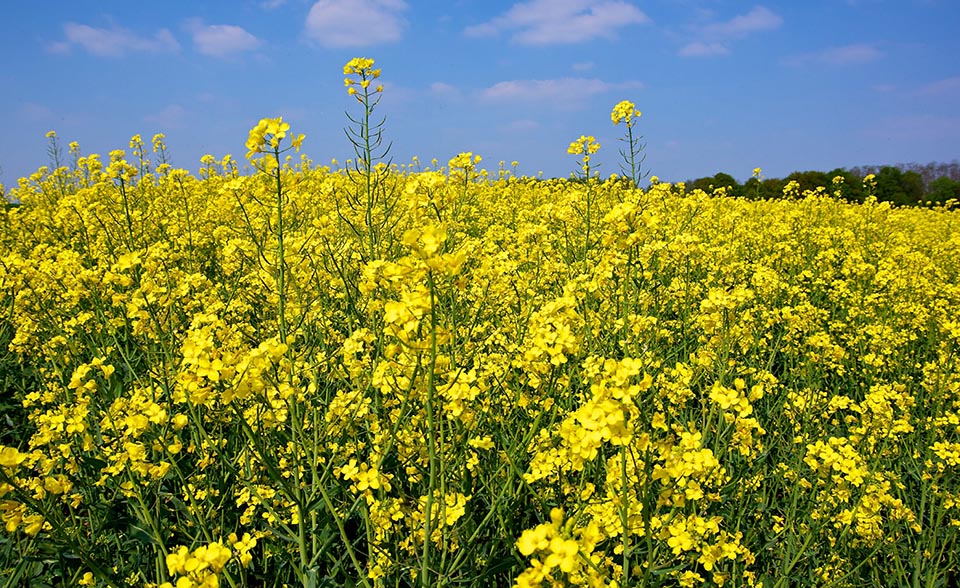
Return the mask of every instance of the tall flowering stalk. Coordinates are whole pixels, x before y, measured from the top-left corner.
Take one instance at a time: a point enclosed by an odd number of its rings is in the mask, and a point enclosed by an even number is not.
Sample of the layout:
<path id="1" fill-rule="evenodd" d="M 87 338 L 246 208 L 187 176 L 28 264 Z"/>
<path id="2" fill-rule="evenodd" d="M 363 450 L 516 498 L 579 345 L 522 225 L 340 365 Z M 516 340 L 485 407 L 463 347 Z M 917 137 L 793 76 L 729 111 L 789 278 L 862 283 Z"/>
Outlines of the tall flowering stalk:
<path id="1" fill-rule="evenodd" d="M 246 146 L 248 150 L 246 156 L 258 170 L 270 176 L 275 185 L 276 225 L 276 233 L 278 245 L 277 260 L 278 258 L 277 279 L 279 302 L 280 340 L 283 345 L 287 344 L 288 330 L 285 317 L 286 295 L 286 267 L 284 253 L 284 191 L 281 170 L 281 154 L 292 149 L 298 152 L 304 138 L 303 134 L 291 136 L 290 146 L 281 149 L 280 145 L 291 126 L 279 117 L 263 119 L 250 131 Z M 256 159 L 256 155 L 263 153 L 263 157 Z"/>
<path id="2" fill-rule="evenodd" d="M 594 194 L 590 183 L 591 177 L 591 156 L 598 152 L 600 145 L 593 136 L 582 135 L 575 141 L 571 142 L 567 150 L 568 154 L 580 156 L 579 164 L 581 176 L 586 186 L 584 219 L 585 223 L 585 231 L 583 255 L 585 262 L 591 245 L 591 235 L 592 213 Z"/>
<path id="3" fill-rule="evenodd" d="M 348 206 L 355 211 L 362 211 L 364 227 L 362 231 L 341 212 L 341 219 L 347 222 L 358 237 L 364 238 L 366 245 L 366 257 L 373 260 L 382 254 L 381 240 L 386 232 L 395 202 L 395 198 L 389 198 L 384 186 L 387 175 L 388 167 L 384 162 L 390 150 L 390 144 L 384 144 L 383 132 L 386 120 L 383 116 L 376 122 L 373 114 L 382 97 L 383 85 L 377 82 L 382 70 L 374 68 L 374 60 L 370 58 L 353 58 L 343 67 L 344 81 L 348 94 L 356 99 L 362 110 L 358 118 L 345 113 L 352 126 L 345 127 L 345 132 L 353 147 L 357 159 L 346 169 L 360 190 L 347 199 Z"/>
<path id="4" fill-rule="evenodd" d="M 635 104 L 626 100 L 624 100 L 615 105 L 611 113 L 611 119 L 614 125 L 624 123 L 627 129 L 626 136 L 619 139 L 627 145 L 619 150 L 623 160 L 621 167 L 622 172 L 633 181 L 634 186 L 638 186 L 640 181 L 646 177 L 650 172 L 642 172 L 642 165 L 647 155 L 643 153 L 647 144 L 641 142 L 642 136 L 634 134 L 633 128 L 642 113 L 636 109 Z"/>

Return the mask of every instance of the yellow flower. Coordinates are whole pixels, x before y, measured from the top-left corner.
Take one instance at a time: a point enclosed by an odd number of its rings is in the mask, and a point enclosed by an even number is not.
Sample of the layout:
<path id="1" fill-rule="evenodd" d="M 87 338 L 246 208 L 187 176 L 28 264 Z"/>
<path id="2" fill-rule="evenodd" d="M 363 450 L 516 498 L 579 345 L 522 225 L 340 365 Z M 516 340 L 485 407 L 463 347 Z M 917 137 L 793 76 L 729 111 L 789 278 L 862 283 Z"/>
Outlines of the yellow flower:
<path id="1" fill-rule="evenodd" d="M 258 153 L 262 153 L 266 151 L 265 147 L 269 145 L 271 151 L 275 151 L 279 149 L 279 144 L 286 136 L 291 126 L 282 120 L 282 117 L 261 119 L 249 132 L 248 139 L 245 145 L 248 150 L 246 158 L 251 159 Z M 294 146 L 299 152 L 299 146 L 303 139 L 303 135 L 298 135 L 292 141 Z"/>
<path id="2" fill-rule="evenodd" d="M 305 137 L 302 133 L 297 135 L 291 140 L 291 144 L 294 148 L 298 153 Z"/>
<path id="3" fill-rule="evenodd" d="M 611 119 L 615 126 L 623 121 L 629 127 L 634 124 L 636 118 L 640 117 L 642 113 L 636 109 L 635 104 L 626 100 L 624 100 L 615 105 L 611 113 Z"/>
<path id="4" fill-rule="evenodd" d="M 590 155 L 596 153 L 600 147 L 594 136 L 589 136 L 581 135 L 580 138 L 573 142 L 571 142 L 568 148 L 568 153 L 575 155 Z"/>
<path id="5" fill-rule="evenodd" d="M 0 451 L 0 466 L 12 468 L 18 466 L 26 460 L 27 455 L 19 452 L 17 448 L 11 447 L 3 447 Z"/>
<path id="6" fill-rule="evenodd" d="M 23 517 L 24 531 L 28 536 L 34 537 L 43 529 L 45 521 L 41 515 L 31 515 Z"/>
<path id="7" fill-rule="evenodd" d="M 353 58 L 344 66 L 343 71 L 344 75 L 356 74 L 361 76 L 372 75 L 373 71 L 374 60 L 369 58 Z M 379 70 L 377 70 L 377 75 L 379 75 Z"/>

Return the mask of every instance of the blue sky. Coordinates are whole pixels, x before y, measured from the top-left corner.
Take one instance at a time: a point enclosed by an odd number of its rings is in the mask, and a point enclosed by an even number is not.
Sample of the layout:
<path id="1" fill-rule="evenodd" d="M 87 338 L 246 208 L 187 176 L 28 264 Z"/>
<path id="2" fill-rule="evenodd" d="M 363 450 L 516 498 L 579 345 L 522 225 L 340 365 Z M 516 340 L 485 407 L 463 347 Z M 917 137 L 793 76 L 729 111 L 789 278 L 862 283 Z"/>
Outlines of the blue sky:
<path id="1" fill-rule="evenodd" d="M 386 138 L 393 141 L 393 161 L 447 159 L 464 150 L 481 154 L 484 166 L 495 170 L 499 161 L 519 161 L 521 173 L 566 176 L 576 167 L 565 147 L 582 134 L 595 134 L 602 147 L 596 159 L 604 176 L 618 171 L 617 138 L 624 129 L 610 124 L 612 105 L 628 98 L 644 113 L 636 128 L 647 139 L 647 167 L 664 180 L 679 181 L 724 171 L 744 181 L 758 165 L 769 178 L 801 170 L 909 162 L 950 161 L 960 157 L 960 8 L 958 0 L 767 0 L 763 2 L 724 0 L 450 0 L 268 0 L 132 2 L 76 1 L 8 2 L 0 26 L 0 121 L 0 181 L 9 186 L 47 161 L 45 132 L 55 129 L 63 142 L 78 141 L 86 154 L 127 147 L 131 135 L 165 133 L 174 164 L 194 171 L 202 154 L 243 156 L 247 131 L 262 117 L 282 116 L 307 137 L 303 149 L 319 164 L 352 153 L 343 133 L 344 111 L 356 109 L 343 84 L 342 65 L 354 56 L 374 57 L 386 88 L 379 111 L 387 116 Z"/>

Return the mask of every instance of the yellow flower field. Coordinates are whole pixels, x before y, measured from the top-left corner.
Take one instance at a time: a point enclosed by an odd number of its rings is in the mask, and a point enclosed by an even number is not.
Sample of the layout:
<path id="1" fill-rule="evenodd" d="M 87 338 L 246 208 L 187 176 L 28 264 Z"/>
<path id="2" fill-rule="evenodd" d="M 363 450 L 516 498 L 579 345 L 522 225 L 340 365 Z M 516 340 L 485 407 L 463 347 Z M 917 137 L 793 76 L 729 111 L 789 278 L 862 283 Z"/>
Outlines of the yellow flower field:
<path id="1" fill-rule="evenodd" d="M 642 191 L 631 178 L 599 179 L 589 170 L 597 140 L 586 136 L 570 145 L 578 178 L 545 180 L 514 176 L 511 166 L 482 170 L 480 156 L 465 152 L 442 167 L 387 164 L 373 110 L 383 90 L 373 60 L 357 59 L 343 69 L 361 112 L 351 123 L 357 153 L 343 168 L 322 167 L 296 153 L 310 142 L 280 119 L 265 119 L 250 132 L 248 163 L 207 157 L 198 176 L 169 166 L 162 135 L 101 159 L 70 145 L 71 162 L 41 170 L 12 190 L 0 224 L 4 395 L 10 399 L 0 454 L 0 585 L 212 587 L 221 586 L 518 586 L 945 586 L 960 579 L 960 216 L 954 210 L 845 204 L 821 192 L 775 201 L 737 199 L 656 181 Z M 626 123 L 631 151 L 639 110 L 621 102 L 611 117 Z"/>

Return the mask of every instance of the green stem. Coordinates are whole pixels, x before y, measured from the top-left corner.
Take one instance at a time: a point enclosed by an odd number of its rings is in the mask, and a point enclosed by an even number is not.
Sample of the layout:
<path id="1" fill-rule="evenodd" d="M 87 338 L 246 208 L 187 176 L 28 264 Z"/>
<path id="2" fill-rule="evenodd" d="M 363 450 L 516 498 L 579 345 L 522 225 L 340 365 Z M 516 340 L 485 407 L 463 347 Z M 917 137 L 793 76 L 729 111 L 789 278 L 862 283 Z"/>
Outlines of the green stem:
<path id="1" fill-rule="evenodd" d="M 429 569 L 430 551 L 432 536 L 432 517 L 433 491 L 436 486 L 437 466 L 435 417 L 433 404 L 435 388 L 435 372 L 437 356 L 437 321 L 435 305 L 435 286 L 431 271 L 428 275 L 431 308 L 430 357 L 425 405 L 427 416 L 427 433 L 429 464 L 429 479 L 425 504 L 424 523 L 424 537 L 423 554 L 421 564 L 421 587 L 429 588 Z"/>
<path id="2" fill-rule="evenodd" d="M 285 313 L 285 276 L 284 235 L 282 179 L 280 165 L 280 153 L 279 149 L 274 149 L 274 156 L 276 160 L 277 166 L 275 174 L 277 199 L 276 201 L 278 218 L 277 223 L 278 251 L 278 281 L 280 342 L 287 345 L 287 327 Z"/>
<path id="3" fill-rule="evenodd" d="M 372 149 L 370 135 L 370 117 L 372 109 L 369 104 L 369 86 L 364 89 L 364 97 L 363 101 L 364 111 L 364 122 L 361 131 L 362 136 L 364 140 L 364 161 L 363 166 L 365 174 L 366 196 L 365 222 L 367 227 L 369 255 L 371 260 L 375 258 L 375 242 L 373 224 L 374 188 L 372 173 L 373 169 L 372 158 Z M 364 75 L 364 80 L 366 80 L 366 75 Z"/>

